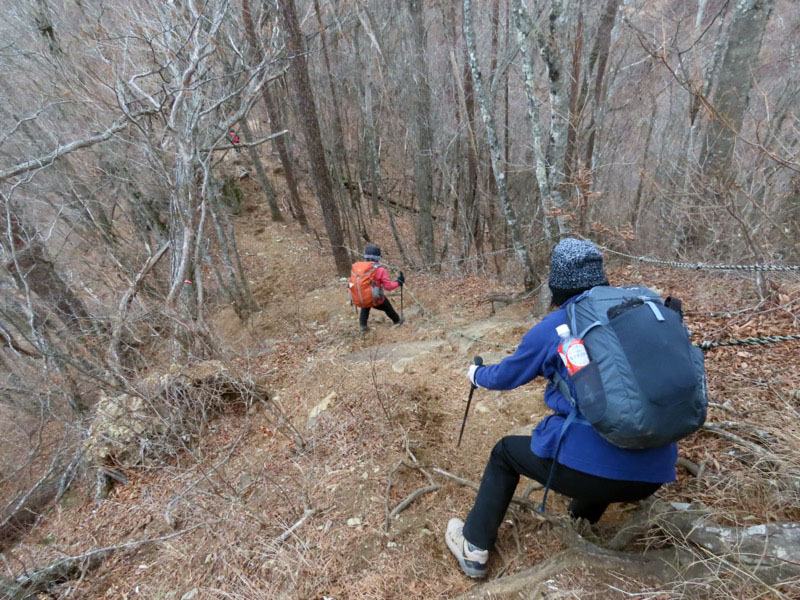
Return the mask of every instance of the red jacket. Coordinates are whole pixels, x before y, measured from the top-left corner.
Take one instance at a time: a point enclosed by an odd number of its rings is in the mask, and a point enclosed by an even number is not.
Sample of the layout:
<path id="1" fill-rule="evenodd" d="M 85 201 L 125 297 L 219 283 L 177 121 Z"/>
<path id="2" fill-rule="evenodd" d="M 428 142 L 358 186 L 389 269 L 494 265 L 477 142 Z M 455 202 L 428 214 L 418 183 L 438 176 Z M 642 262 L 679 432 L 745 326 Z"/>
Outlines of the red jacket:
<path id="1" fill-rule="evenodd" d="M 396 281 L 392 281 L 389 277 L 388 273 L 384 267 L 380 266 L 376 270 L 372 279 L 377 283 L 386 291 L 390 291 L 395 289 L 400 286 Z"/>

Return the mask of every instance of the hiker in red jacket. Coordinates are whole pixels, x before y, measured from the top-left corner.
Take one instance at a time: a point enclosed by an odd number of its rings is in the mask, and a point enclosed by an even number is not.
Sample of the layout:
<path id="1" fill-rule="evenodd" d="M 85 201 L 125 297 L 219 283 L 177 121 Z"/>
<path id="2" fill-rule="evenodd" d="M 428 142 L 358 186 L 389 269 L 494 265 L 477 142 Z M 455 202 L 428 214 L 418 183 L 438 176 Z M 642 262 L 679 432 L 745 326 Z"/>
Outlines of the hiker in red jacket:
<path id="1" fill-rule="evenodd" d="M 238 145 L 240 141 L 238 134 L 236 134 L 235 130 L 231 128 L 228 135 L 229 139 L 237 153 L 241 151 Z"/>
<path id="2" fill-rule="evenodd" d="M 404 277 L 402 271 L 396 281 L 392 282 L 385 268 L 379 265 L 381 257 L 381 248 L 371 245 L 365 248 L 365 262 L 358 262 L 354 264 L 350 282 L 351 299 L 355 305 L 361 308 L 359 318 L 361 332 L 369 331 L 367 323 L 371 308 L 384 311 L 396 327 L 404 322 L 404 317 L 398 315 L 389 300 L 384 295 L 384 291 L 390 291 L 404 285 Z"/>

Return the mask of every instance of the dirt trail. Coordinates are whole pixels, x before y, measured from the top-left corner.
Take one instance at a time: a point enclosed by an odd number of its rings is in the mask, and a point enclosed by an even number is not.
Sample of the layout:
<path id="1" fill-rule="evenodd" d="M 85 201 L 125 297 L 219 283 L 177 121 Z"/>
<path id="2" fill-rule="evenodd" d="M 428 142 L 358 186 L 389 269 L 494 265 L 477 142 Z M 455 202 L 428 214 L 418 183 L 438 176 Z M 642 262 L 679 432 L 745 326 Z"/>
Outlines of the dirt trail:
<path id="1" fill-rule="evenodd" d="M 502 359 L 534 322 L 530 315 L 533 302 L 512 305 L 491 316 L 491 305 L 476 297 L 462 277 L 444 277 L 406 271 L 408 291 L 404 296 L 405 325 L 393 327 L 383 313 L 372 312 L 368 334 L 359 332 L 356 313 L 347 300 L 344 282 L 327 274 L 334 270 L 330 256 L 294 227 L 268 223 L 256 226 L 243 219 L 240 240 L 255 296 L 265 308 L 248 323 L 246 338 L 230 309 L 220 311 L 216 326 L 226 333 L 226 341 L 253 357 L 264 351 L 264 362 L 279 365 L 267 372 L 276 393 L 291 408 L 323 463 L 337 462 L 336 475 L 330 473 L 326 499 L 345 526 L 344 531 L 329 530 L 327 542 L 335 546 L 337 537 L 358 539 L 341 577 L 348 581 L 381 572 L 386 584 L 408 572 L 431 570 L 454 585 L 446 595 L 466 590 L 470 584 L 457 572 L 440 538 L 448 517 L 465 514 L 473 494 L 440 478 L 441 490 L 418 499 L 384 530 L 385 513 L 412 491 L 427 484 L 423 474 L 397 466 L 400 461 L 410 462 L 406 445 L 420 462 L 440 467 L 477 481 L 494 442 L 508 430 L 538 420 L 544 412 L 541 384 L 502 394 L 481 390 L 476 393 L 460 450 L 454 449 L 470 385 L 465 374 L 474 354 L 482 354 L 488 364 Z M 351 421 L 361 446 L 344 443 L 344 454 L 328 454 L 328 446 L 345 431 L 335 429 Z M 434 585 L 419 583 L 420 598 L 441 595 L 441 582 Z M 335 397 L 315 419 L 306 416 L 333 392 Z M 484 338 L 507 348 L 481 343 L 469 338 Z M 399 312 L 399 291 L 389 294 Z M 346 527 L 347 519 L 360 520 L 356 527 Z M 394 257 L 384 251 L 384 257 L 390 264 Z"/>

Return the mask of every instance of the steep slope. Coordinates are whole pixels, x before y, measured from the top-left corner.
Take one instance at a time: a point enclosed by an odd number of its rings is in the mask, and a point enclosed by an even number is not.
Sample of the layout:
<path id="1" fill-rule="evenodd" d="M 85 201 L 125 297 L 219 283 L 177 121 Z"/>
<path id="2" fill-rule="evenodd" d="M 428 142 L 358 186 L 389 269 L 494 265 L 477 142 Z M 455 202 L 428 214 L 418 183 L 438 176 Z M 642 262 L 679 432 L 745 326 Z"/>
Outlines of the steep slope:
<path id="1" fill-rule="evenodd" d="M 295 226 L 272 223 L 250 188 L 236 227 L 244 264 L 261 310 L 244 324 L 223 303 L 208 309 L 228 368 L 263 384 L 305 440 L 300 448 L 262 405 L 212 421 L 196 447 L 189 447 L 163 468 L 131 469 L 128 482 L 98 507 L 88 495 L 74 493 L 13 551 L 23 564 L 41 564 L 91 548 L 145 539 L 161 541 L 116 552 L 85 578 L 61 586 L 60 597 L 85 598 L 425 598 L 452 597 L 470 590 L 475 583 L 462 576 L 441 538 L 448 518 L 465 515 L 475 495 L 472 490 L 433 472 L 434 467 L 478 482 L 493 443 L 508 431 L 535 422 L 545 415 L 541 381 L 505 394 L 477 390 L 460 450 L 455 447 L 469 385 L 464 373 L 476 353 L 491 364 L 509 353 L 532 324 L 533 298 L 506 306 L 493 315 L 486 294 L 509 290 L 484 277 L 425 273 L 406 268 L 407 285 L 402 300 L 407 323 L 394 329 L 382 313 L 371 315 L 371 332 L 361 334 L 328 250 Z M 709 355 L 709 381 L 716 404 L 711 419 L 746 418 L 772 432 L 782 398 L 797 415 L 798 361 L 795 345 L 760 349 L 724 349 Z M 611 280 L 647 284 L 682 295 L 700 339 L 784 332 L 796 326 L 798 314 L 790 309 L 735 312 L 754 303 L 738 279 L 611 263 Z M 706 476 L 700 483 L 681 469 L 678 482 L 658 493 L 661 498 L 686 502 L 699 499 L 727 514 L 730 520 L 800 519 L 800 505 L 776 506 L 747 474 L 749 467 L 718 438 L 704 432 L 682 443 L 682 455 L 704 466 Z M 549 524 L 522 510 L 512 510 L 502 529 L 489 577 L 506 576 L 557 554 L 568 542 Z M 583 572 L 579 562 L 566 562 L 548 583 L 554 592 L 580 591 L 607 597 L 658 589 L 658 581 L 632 575 L 600 581 L 597 570 Z M 592 534 L 601 540 L 611 538 L 632 507 L 615 505 Z M 438 486 L 416 497 L 394 518 L 388 513 L 417 490 Z M 387 263 L 397 260 L 387 231 L 381 241 Z M 552 516 L 564 515 L 566 502 L 557 495 L 551 505 Z M 795 422 L 776 444 L 798 439 Z M 781 372 L 765 377 L 764 364 L 785 364 Z M 736 304 L 721 314 L 720 297 Z M 797 287 L 785 289 L 795 301 L 800 294 Z M 399 310 L 399 292 L 391 296 Z"/>

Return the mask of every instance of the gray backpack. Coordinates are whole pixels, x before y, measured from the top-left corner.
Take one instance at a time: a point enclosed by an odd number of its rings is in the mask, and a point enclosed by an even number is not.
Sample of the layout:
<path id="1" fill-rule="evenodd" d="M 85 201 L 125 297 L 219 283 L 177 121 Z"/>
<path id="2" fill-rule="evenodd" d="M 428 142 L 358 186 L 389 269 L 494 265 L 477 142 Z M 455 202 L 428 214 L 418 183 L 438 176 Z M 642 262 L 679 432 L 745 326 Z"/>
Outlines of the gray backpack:
<path id="1" fill-rule="evenodd" d="M 618 287 L 598 286 L 586 292 L 566 307 L 568 324 L 572 333 L 582 339 L 591 362 L 571 377 L 577 397 L 573 399 L 563 378 L 557 373 L 552 382 L 604 439 L 619 447 L 630 449 L 656 448 L 683 438 L 700 428 L 705 421 L 707 405 L 706 384 L 703 352 L 692 344 L 679 307 L 666 304 L 655 292 L 644 287 Z"/>

